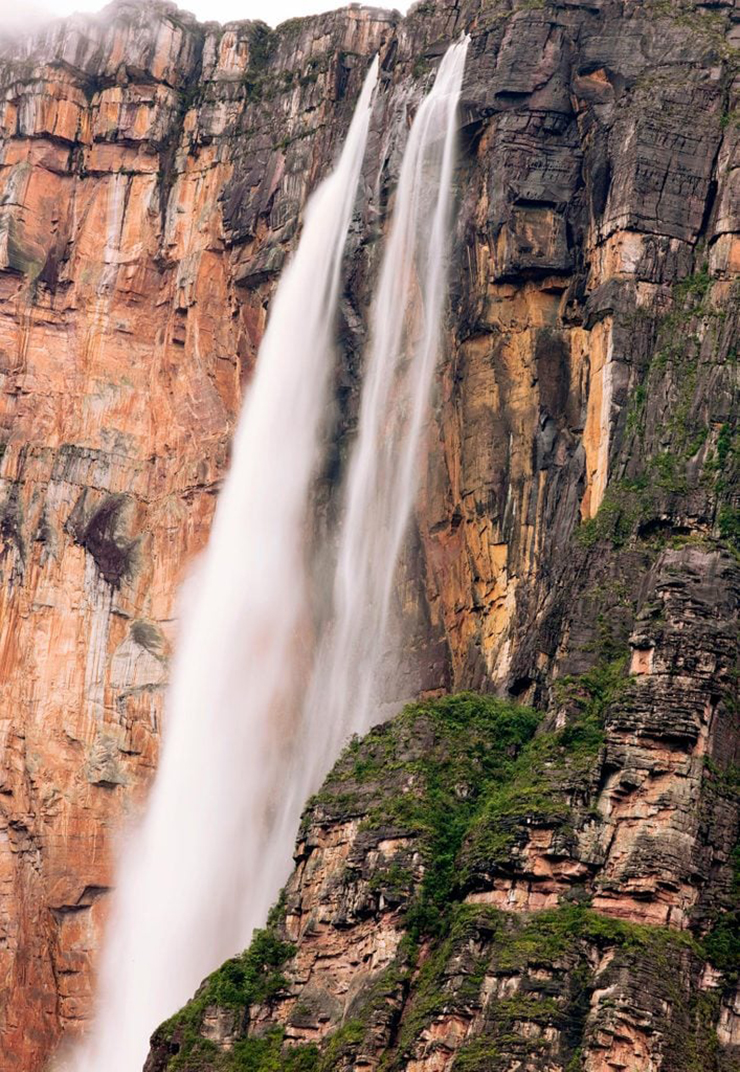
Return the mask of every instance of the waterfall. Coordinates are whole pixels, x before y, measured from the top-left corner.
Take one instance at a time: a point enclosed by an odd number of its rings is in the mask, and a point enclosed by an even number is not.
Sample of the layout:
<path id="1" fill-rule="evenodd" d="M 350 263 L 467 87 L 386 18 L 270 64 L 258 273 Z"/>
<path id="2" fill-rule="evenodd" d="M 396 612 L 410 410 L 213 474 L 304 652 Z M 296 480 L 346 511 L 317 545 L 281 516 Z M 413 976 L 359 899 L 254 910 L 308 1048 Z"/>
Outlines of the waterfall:
<path id="1" fill-rule="evenodd" d="M 366 79 L 339 162 L 308 202 L 300 243 L 279 284 L 235 438 L 232 465 L 218 502 L 208 548 L 185 594 L 161 760 L 144 821 L 124 851 L 101 965 L 98 1016 L 91 1037 L 75 1056 L 73 1067 L 81 1072 L 135 1072 L 143 1066 L 152 1029 L 184 1003 L 210 969 L 247 943 L 254 925 L 263 921 L 276 890 L 271 880 L 257 882 L 273 811 L 278 808 L 285 775 L 281 746 L 292 735 L 291 712 L 300 709 L 297 683 L 306 592 L 304 535 L 309 495 L 317 465 L 329 384 L 342 261 L 364 155 L 378 65 L 377 57 Z"/>
<path id="2" fill-rule="evenodd" d="M 301 809 L 334 761 L 346 736 L 377 721 L 375 689 L 387 627 L 394 575 L 413 506 L 445 304 L 457 110 L 468 38 L 449 48 L 410 128 L 373 307 L 357 436 L 342 493 L 333 584 L 333 615 L 316 644 L 311 635 L 306 564 L 305 530 L 325 411 L 342 260 L 366 143 L 377 59 L 367 77 L 339 163 L 310 200 L 298 249 L 280 282 L 235 440 L 233 464 L 220 497 L 208 548 L 186 596 L 170 694 L 163 754 L 144 822 L 125 852 L 101 970 L 100 1013 L 92 1035 L 73 1065 L 75 1072 L 138 1072 L 153 1028 L 185 1002 L 207 972 L 245 945 L 287 876 Z"/>
<path id="3" fill-rule="evenodd" d="M 432 88 L 415 116 L 403 158 L 391 224 L 371 317 L 370 348 L 366 360 L 357 439 L 349 467 L 334 584 L 334 619 L 320 646 L 302 722 L 304 764 L 300 777 L 290 786 L 296 810 L 326 775 L 348 735 L 365 731 L 378 719 L 378 675 L 390 672 L 382 658 L 397 562 L 415 501 L 419 473 L 423 462 L 420 451 L 438 353 L 446 287 L 453 196 L 452 185 L 456 138 L 456 115 L 469 39 L 466 35 L 446 51 Z"/>

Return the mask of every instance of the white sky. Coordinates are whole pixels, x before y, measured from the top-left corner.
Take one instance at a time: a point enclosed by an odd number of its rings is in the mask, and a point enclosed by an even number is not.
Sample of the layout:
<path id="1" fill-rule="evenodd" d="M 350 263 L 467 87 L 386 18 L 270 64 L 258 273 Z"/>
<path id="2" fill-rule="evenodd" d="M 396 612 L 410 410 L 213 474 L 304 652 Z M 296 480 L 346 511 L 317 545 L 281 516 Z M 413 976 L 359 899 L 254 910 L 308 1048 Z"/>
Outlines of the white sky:
<path id="1" fill-rule="evenodd" d="M 200 21 L 215 20 L 223 22 L 235 19 L 260 19 L 273 26 L 288 18 L 316 13 L 344 6 L 348 0 L 176 0 L 178 6 L 195 14 Z M 105 0 L 0 0 L 0 29 L 10 29 L 14 31 L 29 29 L 46 18 L 67 15 L 77 11 L 97 11 L 105 6 Z M 371 6 L 405 9 L 408 3 L 403 0 L 395 3 L 391 0 L 364 0 Z"/>

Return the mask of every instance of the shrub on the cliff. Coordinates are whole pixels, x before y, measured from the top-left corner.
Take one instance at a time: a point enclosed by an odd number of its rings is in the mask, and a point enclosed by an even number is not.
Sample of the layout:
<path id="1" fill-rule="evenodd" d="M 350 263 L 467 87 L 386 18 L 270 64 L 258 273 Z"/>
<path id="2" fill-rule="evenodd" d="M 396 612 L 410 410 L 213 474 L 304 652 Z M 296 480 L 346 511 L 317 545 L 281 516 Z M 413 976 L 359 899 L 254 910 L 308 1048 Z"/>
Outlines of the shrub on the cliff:
<path id="1" fill-rule="evenodd" d="M 447 1015 L 477 1021 L 480 1033 L 459 1049 L 451 1072 L 493 1072 L 497 1056 L 510 1061 L 514 1052 L 522 1062 L 539 1054 L 544 1031 L 553 1030 L 564 1040 L 560 1056 L 565 1066 L 574 1070 L 585 1021 L 595 983 L 593 967 L 601 952 L 612 951 L 613 978 L 618 978 L 622 966 L 644 966 L 660 975 L 667 992 L 672 977 L 668 966 L 682 955 L 691 955 L 696 945 L 688 934 L 603 916 L 584 906 L 566 905 L 529 915 L 512 913 L 492 907 L 457 903 L 449 907 L 450 923 L 448 934 L 434 944 L 415 977 L 413 993 L 406 1006 L 394 1054 L 383 1067 L 391 1072 L 404 1069 L 428 1026 Z M 515 986 L 487 987 L 482 999 L 484 979 L 516 981 Z M 535 1025 L 537 1029 L 524 1033 L 522 1024 Z"/>
<path id="2" fill-rule="evenodd" d="M 198 1064 L 193 1064 L 200 1056 L 211 1057 L 213 1046 L 199 1034 L 207 1008 L 215 1006 L 240 1011 L 247 1011 L 251 1005 L 267 1002 L 283 989 L 285 982 L 281 969 L 294 951 L 294 947 L 278 938 L 275 929 L 275 920 L 273 916 L 266 929 L 256 932 L 248 949 L 241 954 L 227 961 L 206 979 L 192 1000 L 158 1029 L 154 1037 L 154 1044 L 166 1043 L 176 1048 L 176 1053 L 167 1067 L 171 1070 L 197 1068 Z M 265 1064 L 244 1064 L 236 1067 L 247 1069 L 253 1067 L 268 1070 Z M 207 1054 L 200 1053 L 205 1048 L 209 1050 Z"/>
<path id="3" fill-rule="evenodd" d="M 458 879 L 458 855 L 471 824 L 491 787 L 508 781 L 520 753 L 534 735 L 541 718 L 534 710 L 492 697 L 463 693 L 408 706 L 390 731 L 398 745 L 385 760 L 402 766 L 410 777 L 404 793 L 390 796 L 377 803 L 366 820 L 369 827 L 398 826 L 420 834 L 426 869 L 420 889 L 407 914 L 407 930 L 412 938 L 443 931 L 447 923 L 447 909 Z M 412 751 L 404 758 L 404 731 L 422 735 L 431 731 L 430 746 L 422 755 Z"/>
<path id="4" fill-rule="evenodd" d="M 237 1041 L 230 1052 L 224 1055 L 221 1067 L 229 1072 L 315 1072 L 319 1053 L 318 1048 L 312 1045 L 284 1048 L 284 1033 L 282 1029 L 276 1028 L 259 1038 L 248 1038 Z"/>
<path id="5" fill-rule="evenodd" d="M 203 995 L 207 1003 L 224 1007 L 247 1007 L 267 1001 L 278 993 L 286 984 L 280 969 L 295 950 L 293 946 L 280 940 L 271 928 L 255 931 L 251 945 L 244 953 L 228 961 L 209 977 L 204 987 Z"/>
<path id="6" fill-rule="evenodd" d="M 572 793 L 584 796 L 603 745 L 603 714 L 627 682 L 624 659 L 601 663 L 581 677 L 563 679 L 559 691 L 560 703 L 568 712 L 568 724 L 559 731 L 536 734 L 542 716 L 530 708 L 493 697 L 466 692 L 409 705 L 397 718 L 352 742 L 307 810 L 304 826 L 361 817 L 364 829 L 416 836 L 424 862 L 424 875 L 415 893 L 408 873 L 406 927 L 410 940 L 445 933 L 449 926 L 449 907 L 470 884 L 472 874 L 505 865 L 532 823 L 564 827 L 570 819 Z M 404 896 L 396 875 L 382 872 L 370 884 L 401 905 Z"/>
<path id="7" fill-rule="evenodd" d="M 729 899 L 730 903 L 729 908 L 717 917 L 712 927 L 703 940 L 703 945 L 708 961 L 724 974 L 728 982 L 735 982 L 740 976 L 740 844 L 733 851 L 733 881 Z"/>
<path id="8" fill-rule="evenodd" d="M 603 723 L 607 710 L 627 685 L 626 661 L 622 658 L 609 662 L 602 662 L 583 675 L 561 679 L 556 685 L 559 706 L 569 714 L 567 724 L 561 730 L 538 734 L 522 751 L 505 778 L 499 784 L 490 786 L 466 837 L 461 859 L 468 882 L 474 876 L 510 866 L 517 844 L 526 841 L 529 829 L 534 825 L 565 828 L 570 820 L 573 796 L 586 799 L 604 741 Z"/>

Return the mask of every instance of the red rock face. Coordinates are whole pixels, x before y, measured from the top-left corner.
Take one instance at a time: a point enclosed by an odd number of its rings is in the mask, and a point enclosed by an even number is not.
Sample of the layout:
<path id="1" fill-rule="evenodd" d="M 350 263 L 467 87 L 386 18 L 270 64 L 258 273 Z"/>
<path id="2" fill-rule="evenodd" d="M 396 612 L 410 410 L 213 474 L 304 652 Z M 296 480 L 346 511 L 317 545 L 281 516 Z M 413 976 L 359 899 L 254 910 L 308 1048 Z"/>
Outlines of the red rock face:
<path id="1" fill-rule="evenodd" d="M 507 867 L 480 867 L 464 896 L 523 918 L 584 886 L 600 912 L 633 922 L 702 928 L 727 892 L 737 811 L 707 775 L 737 761 L 740 735 L 728 704 L 738 583 L 731 543 L 738 502 L 734 421 L 738 251 L 736 13 L 729 2 L 671 8 L 636 3 L 426 4 L 406 18 L 357 8 L 287 24 L 274 33 L 247 22 L 216 30 L 157 0 L 145 6 L 123 1 L 99 20 L 76 17 L 0 52 L 0 697 L 0 1070 L 37 1072 L 61 1032 L 77 1032 L 88 1018 L 117 832 L 139 806 L 156 764 L 168 657 L 175 639 L 176 589 L 207 534 L 242 393 L 254 361 L 275 280 L 297 236 L 302 206 L 343 138 L 370 54 L 380 50 L 385 92 L 374 121 L 341 318 L 343 360 L 337 372 L 337 458 L 343 459 L 356 416 L 363 322 L 378 261 L 378 234 L 400 165 L 404 106 L 413 110 L 443 44 L 467 27 L 472 36 L 462 103 L 459 213 L 451 276 L 451 303 L 417 523 L 405 553 L 399 590 L 409 695 L 458 687 L 494 688 L 534 703 L 564 725 L 570 716 L 552 682 L 628 655 L 634 675 L 634 702 L 609 714 L 603 765 L 584 798 L 561 786 L 578 821 L 569 841 L 556 826 L 526 826 Z M 329 906 L 316 935 L 289 919 L 301 977 L 331 973 L 322 957 L 332 945 L 341 994 L 360 993 L 365 952 L 375 967 L 392 962 L 402 928 L 392 905 L 379 927 L 337 928 L 330 853 L 350 852 L 356 831 L 321 832 L 315 883 L 302 859 L 291 888 L 308 919 L 311 902 Z M 589 1054 L 589 1072 L 628 1067 L 657 1070 L 662 1046 L 629 1010 L 642 978 L 603 957 L 604 978 L 626 994 Z M 458 1009 L 419 1042 L 411 1068 L 448 1068 L 470 1022 Z M 737 1009 L 723 1004 L 717 1034 L 738 1042 Z M 322 509 L 333 491 L 327 476 L 318 483 Z"/>
<path id="2" fill-rule="evenodd" d="M 243 134 L 237 163 L 228 131 L 249 128 L 253 113 L 243 83 L 253 41 L 252 27 L 208 34 L 173 8 L 122 5 L 112 17 L 69 20 L 29 43 L 7 47 L 0 77 L 0 336 L 2 459 L 0 664 L 2 676 L 2 760 L 0 771 L 0 1048 L 2 1072 L 36 1070 L 60 1031 L 78 1026 L 90 1014 L 93 964 L 105 916 L 116 833 L 138 806 L 156 763 L 168 658 L 174 634 L 175 596 L 188 562 L 205 542 L 240 400 L 264 325 L 263 299 L 272 285 L 253 278 L 251 291 L 239 290 L 243 262 L 253 266 L 261 238 L 243 233 L 237 247 L 227 233 L 223 195 L 237 171 L 244 200 L 273 205 L 274 225 L 290 238 L 307 191 L 331 157 L 352 107 L 330 96 L 311 109 L 330 78 L 299 91 L 281 119 L 282 150 L 270 157 L 272 173 L 260 169 L 266 134 Z M 376 48 L 387 19 L 359 13 L 325 18 L 323 41 L 311 29 L 286 35 L 284 66 L 293 71 L 346 47 L 365 55 Z M 280 260 L 279 242 L 258 270 L 262 280 L 270 280 Z M 280 196 L 287 160 L 292 171 L 290 194 Z M 362 74 L 348 68 L 345 75 L 352 95 Z M 330 129 L 305 143 L 303 135 L 324 123 Z"/>

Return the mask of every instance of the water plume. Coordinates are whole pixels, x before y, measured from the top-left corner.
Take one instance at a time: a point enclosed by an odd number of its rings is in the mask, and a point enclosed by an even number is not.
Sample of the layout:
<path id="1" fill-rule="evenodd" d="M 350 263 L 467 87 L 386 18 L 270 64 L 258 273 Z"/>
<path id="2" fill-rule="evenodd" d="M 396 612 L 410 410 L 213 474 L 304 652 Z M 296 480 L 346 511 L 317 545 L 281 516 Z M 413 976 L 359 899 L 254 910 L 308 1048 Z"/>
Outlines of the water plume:
<path id="1" fill-rule="evenodd" d="M 297 710 L 297 668 L 306 593 L 304 535 L 309 496 L 317 465 L 331 367 L 342 261 L 365 149 L 378 63 L 376 58 L 367 77 L 338 164 L 308 201 L 300 243 L 280 282 L 235 437 L 232 464 L 219 499 L 208 546 L 188 587 L 167 703 L 167 722 L 160 765 L 143 822 L 122 855 L 100 973 L 98 1015 L 90 1038 L 75 1055 L 72 1066 L 78 1072 L 135 1072 L 142 1067 L 153 1028 L 185 1002 L 212 968 L 247 943 L 254 926 L 262 922 L 282 877 L 277 867 L 262 867 L 274 815 L 281 813 L 284 749 L 293 731 L 290 712 Z"/>
<path id="2" fill-rule="evenodd" d="M 397 564 L 414 504 L 444 310 L 452 210 L 457 108 L 468 42 L 466 37 L 448 50 L 410 128 L 372 310 L 357 436 L 345 481 L 333 571 L 333 612 L 316 645 L 310 637 L 305 535 L 327 406 L 342 261 L 363 159 L 378 61 L 369 73 L 338 166 L 310 200 L 298 249 L 280 282 L 235 440 L 233 464 L 221 494 L 207 551 L 190 586 L 168 700 L 168 721 L 161 763 L 144 821 L 121 860 L 119 885 L 102 964 L 99 1016 L 89 1042 L 78 1052 L 74 1072 L 136 1072 L 142 1065 L 151 1031 L 185 1001 L 208 971 L 246 945 L 287 876 L 301 808 L 331 766 L 348 734 L 365 730 L 378 718 L 377 688 Z"/>

